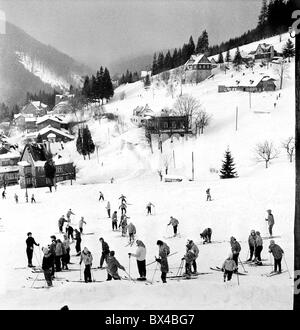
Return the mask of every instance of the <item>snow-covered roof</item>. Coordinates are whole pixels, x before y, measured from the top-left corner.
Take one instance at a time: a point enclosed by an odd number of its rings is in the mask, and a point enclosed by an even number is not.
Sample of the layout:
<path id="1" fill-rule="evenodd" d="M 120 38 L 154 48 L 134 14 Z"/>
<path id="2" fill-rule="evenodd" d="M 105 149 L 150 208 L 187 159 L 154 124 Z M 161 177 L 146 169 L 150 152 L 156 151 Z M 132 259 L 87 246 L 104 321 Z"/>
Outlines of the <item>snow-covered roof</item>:
<path id="1" fill-rule="evenodd" d="M 250 75 L 239 77 L 241 78 L 236 78 L 229 81 L 224 85 L 227 87 L 236 87 L 240 86 L 249 87 L 255 87 L 262 81 L 276 80 L 276 79 L 268 75 L 253 74 L 255 75 Z"/>
<path id="2" fill-rule="evenodd" d="M 63 119 L 58 116 L 54 115 L 48 115 L 50 114 L 43 116 L 38 118 L 37 120 L 37 124 L 39 124 L 45 121 L 50 120 L 63 124 L 67 124 L 66 123 Z"/>
<path id="3" fill-rule="evenodd" d="M 65 130 L 59 130 L 55 128 L 50 126 L 49 124 L 47 127 L 45 127 L 38 131 L 38 134 L 43 135 L 49 133 L 47 132 L 51 132 L 55 134 L 56 132 L 56 134 L 64 136 L 70 139 L 74 139 L 75 137 L 65 132 Z"/>
<path id="4" fill-rule="evenodd" d="M 14 119 L 17 119 L 22 116 L 23 118 L 24 116 L 24 114 L 20 113 L 16 114 L 14 114 Z"/>
<path id="5" fill-rule="evenodd" d="M 151 76 L 152 71 L 141 71 L 141 78 L 145 78 L 147 75 Z"/>
<path id="6" fill-rule="evenodd" d="M 202 61 L 203 57 L 204 57 L 208 60 L 202 63 L 211 63 L 209 59 L 204 55 L 206 54 L 198 54 L 196 55 L 191 55 L 190 59 L 186 62 L 186 65 L 191 64 L 197 64 Z"/>
<path id="7" fill-rule="evenodd" d="M 16 172 L 20 171 L 19 170 L 19 168 L 16 164 L 15 166 L 0 166 L 0 173 Z"/>
<path id="8" fill-rule="evenodd" d="M 53 133 L 51 133 L 46 136 L 49 138 L 54 138 L 57 136 Z"/>
<path id="9" fill-rule="evenodd" d="M 32 103 L 36 108 L 40 109 L 41 108 L 47 108 L 47 105 L 39 101 L 31 101 L 31 105 Z"/>
<path id="10" fill-rule="evenodd" d="M 15 152 L 8 152 L 4 154 L 0 154 L 0 159 L 6 159 L 19 158 L 20 156 L 20 154 Z"/>
<path id="11" fill-rule="evenodd" d="M 38 120 L 34 117 L 25 117 L 25 122 L 35 122 Z"/>
<path id="12" fill-rule="evenodd" d="M 59 155 L 55 155 L 57 156 L 53 157 L 53 162 L 54 160 L 55 165 L 61 165 L 71 163 L 73 162 L 70 156 L 66 156 L 60 157 Z"/>
<path id="13" fill-rule="evenodd" d="M 17 163 L 19 164 L 17 165 L 22 166 L 31 166 L 31 164 L 26 161 L 21 161 Z"/>
<path id="14" fill-rule="evenodd" d="M 266 52 L 269 51 L 270 51 L 270 50 L 272 46 L 273 45 L 265 43 L 261 43 L 257 46 L 260 47 L 261 47 L 262 50 Z"/>

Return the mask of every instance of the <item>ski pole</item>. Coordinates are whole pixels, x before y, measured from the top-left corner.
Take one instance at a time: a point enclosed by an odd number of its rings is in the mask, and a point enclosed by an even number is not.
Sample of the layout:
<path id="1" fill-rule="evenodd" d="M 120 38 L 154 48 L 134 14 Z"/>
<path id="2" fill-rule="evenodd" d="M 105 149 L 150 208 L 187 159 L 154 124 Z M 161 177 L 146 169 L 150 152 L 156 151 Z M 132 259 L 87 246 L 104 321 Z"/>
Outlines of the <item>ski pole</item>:
<path id="1" fill-rule="evenodd" d="M 239 280 L 239 275 L 237 270 L 237 274 L 236 272 L 237 276 L 238 287 L 240 285 Z"/>
<path id="2" fill-rule="evenodd" d="M 129 256 L 129 276 L 131 282 L 130 269 L 130 254 Z"/>
<path id="3" fill-rule="evenodd" d="M 241 258 L 238 258 L 240 262 L 245 273 L 249 272 L 247 271 L 246 271 L 244 266 L 240 259 Z"/>
<path id="4" fill-rule="evenodd" d="M 80 282 L 82 280 L 81 273 L 81 262 L 80 265 Z"/>
<path id="5" fill-rule="evenodd" d="M 178 253 L 178 251 L 174 252 L 168 255 L 168 258 Z M 157 261 L 153 261 L 153 262 L 147 264 L 146 266 L 148 266 L 155 263 Z"/>
<path id="6" fill-rule="evenodd" d="M 38 272 L 31 286 L 31 288 L 32 288 L 38 277 L 40 273 Z"/>
<path id="7" fill-rule="evenodd" d="M 153 283 L 154 277 L 157 270 L 158 264 L 158 263 L 157 261 L 156 267 L 153 274 L 152 278 L 151 283 Z"/>
<path id="8" fill-rule="evenodd" d="M 290 280 L 292 278 L 287 264 L 284 253 L 283 256 L 287 270 L 288 270 Z"/>
<path id="9" fill-rule="evenodd" d="M 126 272 L 126 270 L 123 271 L 126 273 L 130 280 L 131 281 L 136 284 L 136 281 L 131 278 L 130 274 Z"/>

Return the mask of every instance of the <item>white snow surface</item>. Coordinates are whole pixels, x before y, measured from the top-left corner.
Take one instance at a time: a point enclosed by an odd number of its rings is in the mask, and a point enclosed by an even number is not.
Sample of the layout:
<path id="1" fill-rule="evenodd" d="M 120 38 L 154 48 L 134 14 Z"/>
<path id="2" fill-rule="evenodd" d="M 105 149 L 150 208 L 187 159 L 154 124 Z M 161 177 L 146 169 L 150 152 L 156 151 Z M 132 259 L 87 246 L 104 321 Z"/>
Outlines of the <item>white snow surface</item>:
<path id="1" fill-rule="evenodd" d="M 183 93 L 191 94 L 199 100 L 212 117 L 211 123 L 198 138 L 193 137 L 168 139 L 163 142 L 163 155 L 158 148 L 157 139 L 153 140 L 153 155 L 145 139 L 143 129 L 130 124 L 130 117 L 135 107 L 149 105 L 156 113 L 164 107 L 172 107 L 174 101 L 162 84 L 146 91 L 141 82 L 120 86 L 115 92 L 115 97 L 105 105 L 105 111 L 118 114 L 122 122 L 89 119 L 88 124 L 98 151 L 85 160 L 76 151 L 76 140 L 63 145 L 65 152 L 72 156 L 77 170 L 77 180 L 72 185 L 68 182 L 60 183 L 56 192 L 50 193 L 47 188 L 29 189 L 29 196 L 34 193 L 37 204 L 25 203 L 25 191 L 16 186 L 7 186 L 7 199 L 0 201 L 0 249 L 2 253 L 0 291 L 0 309 L 58 309 L 66 304 L 72 309 L 292 309 L 293 281 L 287 273 L 269 278 L 261 275 L 271 271 L 271 266 L 255 268 L 245 265 L 248 275 L 239 277 L 240 286 L 235 275 L 230 284 L 224 283 L 221 272 L 210 271 L 210 267 L 221 266 L 230 251 L 229 238 L 234 235 L 242 244 L 241 259 L 246 261 L 248 250 L 247 238 L 252 229 L 259 230 L 263 236 L 267 236 L 266 209 L 272 209 L 275 218 L 274 235 L 279 237 L 274 240 L 285 250 L 285 259 L 282 263 L 284 270 L 288 266 L 292 276 L 293 258 L 294 185 L 295 179 L 294 163 L 289 162 L 285 151 L 281 146 L 283 140 L 294 135 L 294 62 L 292 61 L 281 91 L 251 94 L 252 108 L 249 107 L 249 94 L 241 92 L 217 93 L 217 86 L 238 73 L 231 69 L 226 75 L 216 69 L 213 78 L 196 85 L 183 85 Z M 154 273 L 155 263 L 147 268 L 147 278 L 151 280 L 154 275 L 154 285 L 124 281 L 115 281 L 89 284 L 55 281 L 53 289 L 31 289 L 32 280 L 25 280 L 29 276 L 36 277 L 27 269 L 14 269 L 27 265 L 25 241 L 29 230 L 43 247 L 50 243 L 50 235 L 55 234 L 59 237 L 57 223 L 59 217 L 71 207 L 75 214 L 71 221 L 77 229 L 79 218 L 83 215 L 87 223 L 83 231 L 93 235 L 83 235 L 82 248 L 87 246 L 94 256 L 93 266 L 98 266 L 101 254 L 100 237 L 104 237 L 120 262 L 126 269 L 134 278 L 138 277 L 135 258 L 129 260 L 127 252 L 135 252 L 136 247 L 125 247 L 129 238 L 121 237 L 121 233 L 111 231 L 111 220 L 107 218 L 105 206 L 110 200 L 112 211 L 118 210 L 118 221 L 120 216 L 118 199 L 121 194 L 127 195 L 129 220 L 137 227 L 137 238 L 146 243 L 148 264 L 158 255 L 157 238 L 165 241 L 176 254 L 169 258 L 170 275 L 175 275 L 185 252 L 187 238 L 200 244 L 200 232 L 210 226 L 213 230 L 213 239 L 223 243 L 207 245 L 199 245 L 198 272 L 213 272 L 189 281 L 168 280 L 167 284 L 161 284 L 159 270 Z M 270 139 L 281 152 L 278 158 L 274 159 L 266 170 L 263 162 L 257 162 L 254 150 L 257 143 Z M 221 166 L 225 150 L 229 146 L 235 161 L 238 179 L 221 180 L 216 172 Z M 162 169 L 165 159 L 169 159 L 169 175 L 184 177 L 182 182 L 161 182 L 157 170 Z M 172 235 L 172 230 L 167 225 L 171 215 L 179 220 L 180 238 L 165 238 Z M 58 278 L 80 280 L 80 271 L 57 273 Z M 94 270 L 92 276 L 98 280 L 106 280 L 106 270 Z M 41 262 L 41 250 L 35 246 L 33 262 L 36 266 Z M 150 201 L 156 206 L 154 215 L 146 216 L 146 204 Z M 264 240 L 263 259 L 272 260 L 268 251 L 269 240 Z M 255 73 L 274 74 L 272 66 L 268 70 L 255 66 Z M 188 181 L 192 176 L 191 152 L 195 158 L 195 181 Z M 72 257 L 70 268 L 78 268 L 79 257 Z M 212 201 L 206 202 L 206 188 L 211 189 Z M 238 131 L 235 130 L 236 107 L 238 107 Z M 104 194 L 105 202 L 98 202 L 100 189 Z M 15 191 L 19 196 L 19 204 L 15 204 L 14 197 Z M 35 281 L 34 286 L 43 286 L 45 281 Z M 75 246 L 71 244 L 71 255 L 75 254 Z M 124 91 L 126 96 L 123 101 L 119 97 Z M 179 95 L 180 89 L 178 85 L 175 95 Z M 245 74 L 251 74 L 250 70 L 244 69 Z M 119 274 L 124 277 L 124 272 L 120 269 Z M 113 176 L 114 183 L 109 182 Z"/>

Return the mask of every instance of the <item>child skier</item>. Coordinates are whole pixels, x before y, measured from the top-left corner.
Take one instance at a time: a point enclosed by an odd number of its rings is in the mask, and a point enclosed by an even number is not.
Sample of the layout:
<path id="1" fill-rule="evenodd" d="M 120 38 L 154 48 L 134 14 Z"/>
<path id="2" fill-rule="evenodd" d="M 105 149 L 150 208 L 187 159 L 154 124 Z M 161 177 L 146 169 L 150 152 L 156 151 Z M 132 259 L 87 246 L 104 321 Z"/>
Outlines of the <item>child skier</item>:
<path id="1" fill-rule="evenodd" d="M 32 194 L 31 199 L 31 203 L 36 203 L 35 199 L 34 194 Z"/>
<path id="2" fill-rule="evenodd" d="M 127 227 L 129 236 L 129 240 L 130 244 L 131 242 L 133 243 L 135 239 L 134 236 L 136 233 L 136 227 L 130 222 Z"/>
<path id="3" fill-rule="evenodd" d="M 99 193 L 100 194 L 99 197 L 99 201 L 103 200 L 104 202 L 104 196 L 102 192 L 100 190 Z"/>
<path id="4" fill-rule="evenodd" d="M 113 215 L 112 216 L 112 228 L 113 232 L 115 230 L 117 230 L 117 211 L 114 211 Z"/>
<path id="5" fill-rule="evenodd" d="M 107 281 L 113 280 L 112 279 L 112 278 L 115 280 L 119 280 L 121 279 L 118 273 L 118 268 L 119 268 L 125 271 L 125 269 L 118 261 L 115 257 L 115 253 L 114 251 L 110 251 L 109 255 L 107 258 Z"/>
<path id="6" fill-rule="evenodd" d="M 224 272 L 224 281 L 225 283 L 227 278 L 227 281 L 230 281 L 232 277 L 233 272 L 237 271 L 237 265 L 236 263 L 233 259 L 233 255 L 234 254 L 230 253 L 229 257 L 225 260 L 223 264 L 222 269 Z"/>
<path id="7" fill-rule="evenodd" d="M 122 215 L 127 213 L 127 207 L 126 202 L 123 202 L 122 200 L 121 206 L 120 204 L 119 209 L 121 209 L 121 213 Z"/>
<path id="8" fill-rule="evenodd" d="M 65 218 L 63 214 L 60 219 L 58 221 L 59 232 L 62 233 L 63 231 L 63 226 L 65 222 L 68 222 Z"/>
<path id="9" fill-rule="evenodd" d="M 241 247 L 239 243 L 236 239 L 237 238 L 231 237 L 230 240 L 231 247 L 232 253 L 232 258 L 236 264 L 237 266 L 238 264 L 239 254 L 241 250 Z"/>
<path id="10" fill-rule="evenodd" d="M 91 271 L 91 269 L 93 258 L 91 253 L 85 246 L 82 252 L 81 251 L 81 256 L 79 264 L 81 265 L 82 261 L 83 261 L 85 266 L 84 273 L 84 280 L 86 283 L 91 282 L 92 282 Z"/>
<path id="11" fill-rule="evenodd" d="M 103 268 L 103 264 L 105 260 L 107 264 L 107 259 L 109 255 L 110 250 L 109 249 L 109 245 L 105 242 L 103 238 L 102 237 L 98 240 L 101 242 L 102 248 L 102 254 L 100 260 L 100 267 L 98 268 L 102 269 Z"/>
<path id="12" fill-rule="evenodd" d="M 155 207 L 154 204 L 153 204 L 150 202 L 149 202 L 146 207 L 147 211 L 147 215 L 149 215 L 150 214 L 151 216 L 151 210 L 152 212 L 151 208 L 152 206 Z"/>
<path id="13" fill-rule="evenodd" d="M 122 235 L 123 237 L 126 236 L 127 230 L 127 219 L 130 218 L 125 215 L 121 215 L 120 224 L 119 222 L 119 227 L 123 228 L 122 229 Z"/>
<path id="14" fill-rule="evenodd" d="M 203 243 L 203 244 L 207 243 L 211 243 L 212 229 L 210 228 L 206 228 L 201 234 L 200 232 L 200 237 L 204 240 Z"/>
<path id="15" fill-rule="evenodd" d="M 71 215 L 75 215 L 70 208 L 69 211 L 67 213 L 67 221 L 70 222 L 71 222 Z"/>
<path id="16" fill-rule="evenodd" d="M 258 231 L 256 231 L 255 249 L 255 263 L 260 266 L 262 265 L 261 258 L 261 253 L 263 249 L 263 241 L 260 235 L 260 232 Z"/>
<path id="17" fill-rule="evenodd" d="M 83 225 L 87 223 L 84 221 L 84 217 L 81 217 L 80 221 L 79 222 L 79 230 L 82 235 L 83 229 Z"/>
<path id="18" fill-rule="evenodd" d="M 206 191 L 207 196 L 206 201 L 211 201 L 210 189 L 209 187 Z"/>
<path id="19" fill-rule="evenodd" d="M 15 201 L 18 205 L 18 196 L 15 192 L 14 199 L 15 197 Z"/>
<path id="20" fill-rule="evenodd" d="M 272 253 L 274 258 L 274 271 L 273 271 L 270 273 L 281 273 L 281 263 L 282 257 L 284 253 L 284 252 L 280 246 L 276 244 L 274 240 L 271 240 L 270 243 L 269 249 L 269 253 Z M 277 266 L 278 268 L 278 272 L 277 271 Z"/>
<path id="21" fill-rule="evenodd" d="M 52 269 L 54 261 L 53 260 L 53 256 L 49 250 L 48 248 L 43 248 L 42 250 L 44 254 L 42 262 L 42 267 L 44 274 L 45 279 L 49 288 L 53 286 L 52 281 Z"/>
<path id="22" fill-rule="evenodd" d="M 267 219 L 264 219 L 268 222 L 268 226 L 270 237 L 272 237 L 272 229 L 274 225 L 275 221 L 274 223 L 274 217 L 271 210 L 269 208 L 267 211 L 268 215 Z"/>
<path id="23" fill-rule="evenodd" d="M 75 234 L 76 246 L 75 244 L 76 254 L 77 252 L 76 256 L 79 256 L 81 253 L 81 236 L 80 232 L 76 229 L 75 230 Z"/>
<path id="24" fill-rule="evenodd" d="M 177 234 L 177 230 L 179 222 L 177 219 L 172 216 L 170 217 L 170 221 L 167 226 L 171 225 L 173 226 L 174 236 L 174 238 Z"/>
<path id="25" fill-rule="evenodd" d="M 250 254 L 249 260 L 248 258 L 247 262 L 251 262 L 254 254 L 256 242 L 256 235 L 255 230 L 251 230 L 250 234 L 248 238 L 248 242 Z"/>
<path id="26" fill-rule="evenodd" d="M 106 208 L 107 210 L 108 218 L 112 217 L 111 216 L 111 210 L 110 203 L 108 200 Z"/>

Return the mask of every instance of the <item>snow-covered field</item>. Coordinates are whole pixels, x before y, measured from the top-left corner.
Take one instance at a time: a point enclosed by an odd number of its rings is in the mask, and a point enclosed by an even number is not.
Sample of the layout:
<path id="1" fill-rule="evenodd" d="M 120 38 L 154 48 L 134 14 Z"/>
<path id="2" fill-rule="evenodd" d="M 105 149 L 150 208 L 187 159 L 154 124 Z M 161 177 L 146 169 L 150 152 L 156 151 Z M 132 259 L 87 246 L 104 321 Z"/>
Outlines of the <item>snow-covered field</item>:
<path id="1" fill-rule="evenodd" d="M 0 200 L 0 246 L 1 256 L 0 309 L 57 309 L 67 303 L 71 309 L 292 309 L 293 281 L 287 273 L 269 278 L 260 275 L 271 271 L 271 266 L 255 268 L 245 265 L 248 275 L 239 277 L 240 286 L 235 276 L 229 285 L 223 282 L 222 273 L 210 271 L 210 266 L 220 266 L 230 252 L 229 238 L 234 235 L 242 244 L 241 259 L 246 260 L 248 251 L 247 237 L 252 229 L 259 230 L 263 236 L 267 236 L 266 209 L 272 209 L 275 218 L 274 235 L 282 237 L 274 239 L 283 249 L 289 270 L 293 268 L 294 164 L 289 162 L 281 144 L 286 138 L 294 135 L 294 62 L 292 61 L 278 101 L 279 91 L 252 94 L 252 107 L 249 109 L 249 94 L 241 92 L 217 93 L 217 86 L 233 76 L 242 75 L 233 70 L 225 74 L 216 70 L 214 78 L 203 82 L 195 86 L 189 85 L 183 87 L 183 92 L 197 97 L 213 119 L 200 137 L 180 138 L 163 142 L 163 156 L 154 141 L 152 154 L 145 140 L 143 131 L 130 123 L 131 112 L 136 106 L 148 104 L 153 110 L 158 111 L 167 106 L 171 107 L 175 101 L 162 86 L 145 91 L 141 82 L 119 87 L 113 100 L 105 106 L 107 112 L 117 113 L 122 119 L 124 124 L 106 120 L 96 121 L 90 119 L 89 124 L 95 143 L 99 145 L 99 153 L 92 155 L 91 160 L 84 160 L 75 152 L 75 143 L 69 142 L 64 150 L 72 156 L 78 170 L 78 180 L 71 186 L 69 182 L 60 184 L 56 192 L 51 193 L 45 188 L 29 190 L 36 196 L 37 204 L 25 204 L 25 191 L 15 187 L 7 187 L 7 200 Z M 35 239 L 44 246 L 50 243 L 50 235 L 54 234 L 58 237 L 57 219 L 70 208 L 75 212 L 72 222 L 76 227 L 82 215 L 87 222 L 84 231 L 95 234 L 83 236 L 82 248 L 86 245 L 94 256 L 94 266 L 98 266 L 101 253 L 99 238 L 104 237 L 120 262 L 129 271 L 128 252 L 135 252 L 135 247 L 125 247 L 128 239 L 121 237 L 121 232 L 112 232 L 111 223 L 106 214 L 106 200 L 110 201 L 113 210 L 118 210 L 120 194 L 126 194 L 129 203 L 128 214 L 137 229 L 137 238 L 146 243 L 148 264 L 158 255 L 157 239 L 165 240 L 175 254 L 169 258 L 171 274 L 176 273 L 184 253 L 187 239 L 200 243 L 199 233 L 207 227 L 213 228 L 213 239 L 223 243 L 208 245 L 199 245 L 198 272 L 213 272 L 189 281 L 168 280 L 167 284 L 160 283 L 160 272 L 156 271 L 153 285 L 123 281 L 85 284 L 54 280 L 54 287 L 50 289 L 31 289 L 32 280 L 25 280 L 29 276 L 36 277 L 29 269 L 14 269 L 27 265 L 25 240 L 27 232 L 31 231 Z M 256 144 L 270 139 L 281 152 L 278 158 L 272 161 L 268 169 L 256 161 L 254 149 Z M 220 180 L 218 174 L 210 170 L 219 170 L 227 145 L 231 150 L 239 177 L 231 180 Z M 163 157 L 170 157 L 169 174 L 184 176 L 184 181 L 176 183 L 160 182 L 157 170 L 162 169 Z M 167 224 L 171 215 L 179 219 L 180 238 L 164 238 L 171 236 L 172 230 Z M 72 280 L 79 280 L 80 271 L 58 273 L 57 277 Z M 155 206 L 155 215 L 146 216 L 145 206 L 150 200 Z M 106 280 L 106 270 L 94 270 L 93 277 L 98 280 Z M 195 159 L 195 181 L 191 181 L 191 155 L 193 151 Z M 36 246 L 33 261 L 36 266 L 41 262 L 41 252 Z M 130 270 L 133 277 L 138 276 L 135 258 L 131 259 Z M 268 243 L 265 239 L 262 257 L 269 262 Z M 72 257 L 70 268 L 79 269 L 79 257 Z M 155 263 L 147 268 L 147 278 L 152 279 L 155 268 Z M 274 75 L 272 66 L 267 70 L 256 66 L 255 73 L 267 72 Z M 238 131 L 234 130 L 236 106 L 239 110 Z M 210 187 L 213 201 L 206 202 L 205 190 Z M 104 194 L 105 202 L 98 202 L 98 193 L 100 189 Z M 16 205 L 13 197 L 16 191 L 21 201 Z M 34 286 L 44 286 L 44 281 L 36 281 Z M 123 91 L 126 95 L 125 100 L 118 100 Z M 76 251 L 72 244 L 71 255 Z M 110 184 L 111 176 L 116 180 Z M 175 153 L 175 166 L 172 157 Z"/>

